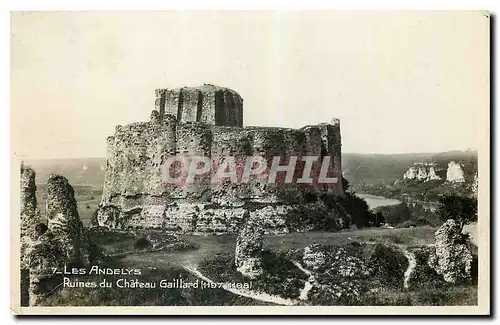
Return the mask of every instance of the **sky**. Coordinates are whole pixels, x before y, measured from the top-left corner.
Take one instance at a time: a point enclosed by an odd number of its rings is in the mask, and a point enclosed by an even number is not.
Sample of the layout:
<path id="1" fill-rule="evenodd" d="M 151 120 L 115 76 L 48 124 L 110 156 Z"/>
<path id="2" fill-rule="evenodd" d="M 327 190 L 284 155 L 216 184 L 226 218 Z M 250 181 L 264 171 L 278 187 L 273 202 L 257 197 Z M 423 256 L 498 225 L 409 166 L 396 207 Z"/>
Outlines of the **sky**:
<path id="1" fill-rule="evenodd" d="M 232 88 L 244 98 L 244 125 L 299 127 L 341 119 L 342 152 L 378 153 L 439 152 L 453 150 L 477 149 L 483 139 L 479 133 L 488 127 L 487 113 L 489 109 L 489 18 L 482 12 L 345 12 L 339 11 L 273 12 L 68 12 L 12 13 L 11 21 L 11 151 L 20 159 L 105 157 L 106 137 L 113 134 L 116 125 L 148 120 L 154 105 L 154 89 L 198 85 L 209 83 Z"/>

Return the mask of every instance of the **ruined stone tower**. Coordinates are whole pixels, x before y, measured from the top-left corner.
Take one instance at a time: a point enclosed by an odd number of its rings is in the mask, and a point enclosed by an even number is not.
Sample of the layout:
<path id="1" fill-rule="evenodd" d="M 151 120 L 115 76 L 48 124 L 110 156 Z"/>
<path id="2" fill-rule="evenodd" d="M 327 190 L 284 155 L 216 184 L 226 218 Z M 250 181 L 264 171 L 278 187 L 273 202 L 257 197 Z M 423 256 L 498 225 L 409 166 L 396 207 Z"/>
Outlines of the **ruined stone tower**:
<path id="1" fill-rule="evenodd" d="M 164 119 L 165 115 L 171 115 L 176 117 L 177 121 L 182 122 L 200 122 L 214 125 L 243 127 L 243 100 L 234 90 L 206 84 L 199 87 L 186 87 L 174 89 L 157 89 L 156 92 L 155 110 L 159 113 L 159 119 Z"/>
<path id="2" fill-rule="evenodd" d="M 341 218 L 338 212 L 326 207 L 318 198 L 326 192 L 344 196 L 341 178 L 341 141 L 339 120 L 296 129 L 271 127 L 243 126 L 243 99 L 233 90 L 212 85 L 173 89 L 156 89 L 155 107 L 148 122 L 140 122 L 116 127 L 115 134 L 107 139 L 107 163 L 101 208 L 97 216 L 97 223 L 101 226 L 124 229 L 147 228 L 158 228 L 191 232 L 236 232 L 243 217 L 249 214 L 261 215 L 269 231 L 283 232 L 293 231 L 290 220 L 312 213 L 318 215 L 327 214 L 335 218 Z M 218 163 L 228 156 L 247 156 L 260 155 L 271 161 L 273 156 L 331 156 L 330 172 L 340 180 L 328 188 L 317 187 L 304 189 L 292 184 L 270 184 L 254 178 L 246 184 L 212 183 L 208 180 L 182 186 L 176 186 L 164 181 L 165 164 L 169 156 L 183 154 L 208 156 Z"/>

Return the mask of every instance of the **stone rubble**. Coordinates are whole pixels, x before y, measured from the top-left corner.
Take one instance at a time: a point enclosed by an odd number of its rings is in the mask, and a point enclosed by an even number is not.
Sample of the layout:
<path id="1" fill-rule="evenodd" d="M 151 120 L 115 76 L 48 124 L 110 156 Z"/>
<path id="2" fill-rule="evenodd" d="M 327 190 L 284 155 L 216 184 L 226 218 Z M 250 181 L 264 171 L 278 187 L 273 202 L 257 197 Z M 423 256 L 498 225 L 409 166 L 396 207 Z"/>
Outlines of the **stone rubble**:
<path id="1" fill-rule="evenodd" d="M 357 301 L 363 293 L 367 292 L 368 289 L 363 281 L 370 275 L 370 269 L 360 254 L 353 251 L 349 251 L 345 248 L 340 246 L 329 246 L 314 244 L 304 248 L 304 253 L 302 261 L 310 273 L 310 281 L 312 285 L 309 295 L 321 297 L 321 301 L 325 299 L 329 301 L 333 304 Z"/>
<path id="2" fill-rule="evenodd" d="M 235 263 L 238 272 L 251 279 L 254 279 L 263 274 L 261 253 L 262 255 L 263 239 L 264 233 L 261 221 L 257 218 L 248 217 L 248 218 L 237 238 L 235 253 Z"/>
<path id="3" fill-rule="evenodd" d="M 458 283 L 471 278 L 471 270 L 473 257 L 467 245 L 468 239 L 467 235 L 463 234 L 460 225 L 455 222 L 455 220 L 449 219 L 441 226 L 435 232 L 436 239 L 435 250 L 430 256 L 429 261 L 429 266 L 436 270 L 437 273 L 443 276 L 444 280 L 451 283 Z"/>

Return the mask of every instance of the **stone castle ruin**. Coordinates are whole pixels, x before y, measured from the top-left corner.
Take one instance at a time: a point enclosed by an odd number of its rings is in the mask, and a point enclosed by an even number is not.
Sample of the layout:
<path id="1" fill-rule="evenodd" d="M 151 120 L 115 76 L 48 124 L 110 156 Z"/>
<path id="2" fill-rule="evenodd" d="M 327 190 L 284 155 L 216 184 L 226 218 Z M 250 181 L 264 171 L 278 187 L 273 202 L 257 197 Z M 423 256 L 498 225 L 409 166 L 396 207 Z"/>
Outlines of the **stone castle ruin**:
<path id="1" fill-rule="evenodd" d="M 234 90 L 212 85 L 156 90 L 155 108 L 150 115 L 150 120 L 116 127 L 115 134 L 107 138 L 107 160 L 102 200 L 94 224 L 112 229 L 138 229 L 153 228 L 190 232 L 213 233 L 236 233 L 243 219 L 250 216 L 262 219 L 267 232 L 287 232 L 311 226 L 298 221 L 312 213 L 341 221 L 342 215 L 337 209 L 326 206 L 319 198 L 326 193 L 335 196 L 344 196 L 341 178 L 341 140 L 339 120 L 305 127 L 298 129 L 271 127 L 243 126 L 243 99 Z M 207 156 L 216 162 L 228 156 L 234 157 L 259 155 L 265 157 L 270 165 L 273 156 L 307 156 L 330 157 L 330 177 L 338 177 L 339 181 L 331 186 L 300 187 L 295 184 L 272 184 L 256 177 L 243 185 L 226 182 L 215 183 L 202 179 L 194 184 L 179 186 L 164 181 L 165 164 L 168 157 L 181 154 Z"/>

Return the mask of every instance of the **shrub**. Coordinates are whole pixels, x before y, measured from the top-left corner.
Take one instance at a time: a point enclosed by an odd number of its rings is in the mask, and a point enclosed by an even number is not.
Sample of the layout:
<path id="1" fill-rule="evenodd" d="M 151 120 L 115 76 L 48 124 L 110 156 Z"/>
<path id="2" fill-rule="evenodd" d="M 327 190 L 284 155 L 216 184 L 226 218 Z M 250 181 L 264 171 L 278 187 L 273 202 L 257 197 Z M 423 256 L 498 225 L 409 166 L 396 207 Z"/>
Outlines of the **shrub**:
<path id="1" fill-rule="evenodd" d="M 252 281 L 252 290 L 264 292 L 270 294 L 278 295 L 285 298 L 297 298 L 301 290 L 304 286 L 307 276 L 288 259 L 286 253 L 278 253 L 267 250 L 261 251 L 263 274 Z M 234 261 L 234 256 L 229 254 L 221 254 L 213 258 L 203 260 L 199 265 L 199 270 L 211 279 L 222 282 L 249 282 L 246 278 L 237 271 Z"/>
<path id="2" fill-rule="evenodd" d="M 342 207 L 351 217 L 351 223 L 355 225 L 358 228 L 368 227 L 371 226 L 375 226 L 376 220 L 376 216 L 370 209 L 365 199 L 359 197 L 354 193 L 346 192 L 345 198 L 339 198 L 339 202 Z"/>
<path id="3" fill-rule="evenodd" d="M 384 216 L 386 222 L 393 225 L 401 224 L 403 222 L 412 219 L 412 211 L 405 202 L 396 205 L 386 206 L 382 206 L 375 209 L 375 212 L 380 213 Z"/>
<path id="4" fill-rule="evenodd" d="M 264 250 L 262 253 L 262 265 L 264 272 L 262 275 L 253 282 L 253 286 L 258 290 L 264 291 L 268 293 L 278 295 L 287 298 L 298 298 L 301 290 L 304 286 L 307 275 L 296 266 L 288 259 L 286 258 L 286 254 L 272 252 L 268 250 Z"/>
<path id="5" fill-rule="evenodd" d="M 404 274 L 409 265 L 408 260 L 404 254 L 399 249 L 389 246 L 381 244 L 376 244 L 373 248 L 369 255 L 368 262 L 371 270 L 370 274 L 373 278 L 378 280 L 383 285 L 397 287 L 403 287 Z"/>
<path id="6" fill-rule="evenodd" d="M 454 194 L 445 194 L 440 198 L 439 202 L 439 206 L 436 212 L 439 215 L 440 219 L 444 222 L 449 219 L 452 219 L 458 222 L 462 229 L 465 224 L 477 221 L 477 199 L 475 198 L 467 197 Z"/>
<path id="7" fill-rule="evenodd" d="M 42 235 L 48 230 L 48 226 L 44 223 L 38 223 L 35 227 L 35 233 L 37 237 Z"/>
<path id="8" fill-rule="evenodd" d="M 432 224 L 429 220 L 424 217 L 419 217 L 418 219 L 417 217 L 416 224 L 418 226 L 431 226 Z"/>
<path id="9" fill-rule="evenodd" d="M 139 238 L 135 241 L 134 246 L 135 249 L 143 250 L 150 249 L 152 246 L 150 242 L 144 237 L 140 237 L 142 238 Z"/>
<path id="10" fill-rule="evenodd" d="M 416 227 L 417 225 L 416 221 L 412 220 L 407 220 L 403 222 L 398 226 L 401 228 L 405 228 Z"/>
<path id="11" fill-rule="evenodd" d="M 430 267 L 428 263 L 430 255 L 435 251 L 435 247 L 420 247 L 412 250 L 415 259 L 416 265 L 412 272 L 408 281 L 408 284 L 411 289 L 418 289 L 424 286 L 428 286 L 440 288 L 446 287 L 447 285 L 442 276 L 437 273 L 434 269 Z"/>

